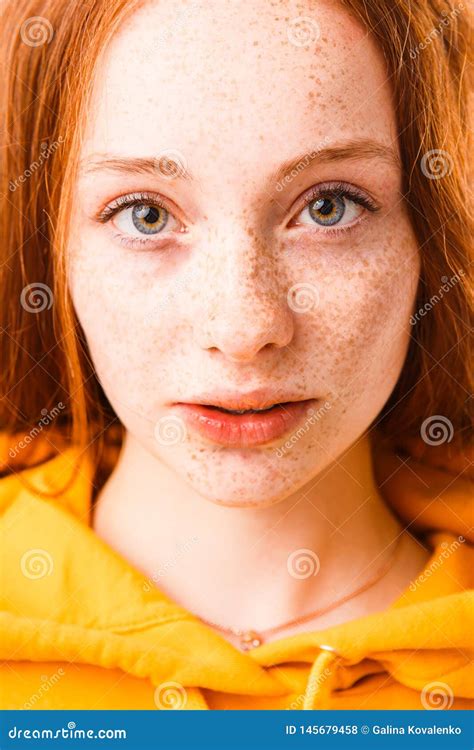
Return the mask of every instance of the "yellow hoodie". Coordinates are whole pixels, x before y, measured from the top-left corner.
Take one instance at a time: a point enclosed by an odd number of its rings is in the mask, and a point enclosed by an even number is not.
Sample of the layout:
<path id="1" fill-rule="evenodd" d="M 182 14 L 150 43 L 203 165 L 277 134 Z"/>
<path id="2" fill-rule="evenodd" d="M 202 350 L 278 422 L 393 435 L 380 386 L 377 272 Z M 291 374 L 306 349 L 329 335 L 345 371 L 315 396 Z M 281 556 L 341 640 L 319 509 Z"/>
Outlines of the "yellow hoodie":
<path id="1" fill-rule="evenodd" d="M 145 581 L 145 577 L 95 535 L 90 526 L 92 461 L 86 456 L 72 485 L 53 500 L 45 494 L 65 483 L 78 454 L 73 447 L 33 468 L 5 476 L 0 482 L 2 538 L 0 637 L 0 709 L 376 709 L 469 708 L 474 696 L 474 681 L 469 673 L 473 648 L 471 573 L 473 565 L 469 480 L 467 457 L 449 456 L 449 446 L 427 448 L 412 442 L 410 458 L 401 458 L 385 447 L 378 448 L 375 465 L 382 493 L 407 525 L 421 535 L 433 550 L 425 570 L 387 611 L 326 629 L 283 638 L 243 653 Z"/>

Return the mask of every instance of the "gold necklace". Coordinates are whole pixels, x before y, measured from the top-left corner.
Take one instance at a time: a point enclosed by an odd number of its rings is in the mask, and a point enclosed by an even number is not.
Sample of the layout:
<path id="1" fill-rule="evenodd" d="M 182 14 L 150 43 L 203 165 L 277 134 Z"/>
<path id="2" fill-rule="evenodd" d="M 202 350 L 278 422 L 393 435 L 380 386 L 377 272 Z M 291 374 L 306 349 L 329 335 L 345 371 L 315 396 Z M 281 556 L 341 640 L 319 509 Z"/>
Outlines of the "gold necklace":
<path id="1" fill-rule="evenodd" d="M 203 623 L 225 633 L 235 636 L 239 639 L 240 648 L 245 651 L 258 647 L 264 643 L 266 637 L 297 624 L 301 624 L 324 614 L 325 614 L 369 589 L 382 579 L 394 565 L 401 542 L 404 534 L 400 534 L 396 541 L 390 554 L 387 559 L 371 578 L 362 585 L 349 594 L 339 598 L 327 605 L 304 615 L 278 625 L 258 631 L 254 629 L 243 630 L 230 627 L 224 627 L 204 618 L 198 617 Z"/>

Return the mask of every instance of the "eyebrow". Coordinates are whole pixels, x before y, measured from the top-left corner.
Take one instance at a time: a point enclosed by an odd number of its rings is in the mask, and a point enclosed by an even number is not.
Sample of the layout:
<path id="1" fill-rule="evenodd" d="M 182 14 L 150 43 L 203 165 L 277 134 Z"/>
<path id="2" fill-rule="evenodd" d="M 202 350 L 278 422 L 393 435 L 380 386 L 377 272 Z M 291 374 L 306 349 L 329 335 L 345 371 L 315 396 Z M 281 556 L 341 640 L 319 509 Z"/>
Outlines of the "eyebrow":
<path id="1" fill-rule="evenodd" d="M 318 164 L 331 163 L 342 161 L 354 161 L 376 159 L 398 169 L 401 165 L 399 155 L 393 147 L 368 139 L 346 140 L 332 146 L 322 147 L 322 144 L 318 144 L 295 157 L 283 163 L 272 176 L 272 180 L 278 184 L 295 171 L 300 172 L 308 166 L 310 161 Z"/>
<path id="2" fill-rule="evenodd" d="M 160 174 L 168 178 L 172 174 L 176 175 L 176 179 L 180 178 L 187 180 L 192 179 L 191 175 L 180 159 L 174 159 L 170 156 L 144 157 L 123 157 L 111 154 L 105 154 L 103 155 L 98 155 L 86 161 L 82 161 L 80 165 L 80 171 L 85 174 L 93 173 L 104 170 L 119 173 L 123 173 L 148 174 L 156 176 Z"/>
<path id="3" fill-rule="evenodd" d="M 348 140 L 325 147 L 321 147 L 321 143 L 309 148 L 295 157 L 281 164 L 271 178 L 271 182 L 278 183 L 294 171 L 302 171 L 310 162 L 321 163 L 331 163 L 341 161 L 352 161 L 372 159 L 378 159 L 393 167 L 400 168 L 400 162 L 399 155 L 393 147 L 368 139 Z M 104 170 L 119 173 L 159 175 L 163 168 L 171 170 L 176 175 L 175 179 L 193 180 L 192 175 L 180 160 L 175 160 L 171 156 L 161 157 L 123 157 L 111 154 L 99 154 L 80 164 L 81 172 L 88 174 Z"/>

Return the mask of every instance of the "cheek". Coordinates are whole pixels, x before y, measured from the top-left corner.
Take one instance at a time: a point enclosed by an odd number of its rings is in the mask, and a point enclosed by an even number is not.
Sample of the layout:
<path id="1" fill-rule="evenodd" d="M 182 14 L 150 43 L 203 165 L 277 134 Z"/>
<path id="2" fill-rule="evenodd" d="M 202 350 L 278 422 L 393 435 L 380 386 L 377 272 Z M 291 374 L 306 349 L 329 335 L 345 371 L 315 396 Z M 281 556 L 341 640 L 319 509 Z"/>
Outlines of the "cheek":
<path id="1" fill-rule="evenodd" d="M 109 399 L 119 415 L 125 406 L 138 416 L 144 416 L 153 411 L 154 402 L 166 383 L 172 382 L 175 373 L 168 371 L 167 356 L 170 350 L 170 341 L 176 342 L 180 330 L 176 320 L 176 308 L 168 298 L 164 300 L 161 292 L 150 283 L 150 269 L 142 262 L 133 268 L 125 258 L 122 265 L 115 256 L 113 260 L 105 253 L 98 253 L 92 258 L 81 250 L 75 254 L 70 263 L 70 287 L 75 310 L 85 335 L 97 375 Z M 157 317 L 160 323 L 156 326 Z"/>
<path id="2" fill-rule="evenodd" d="M 420 267 L 416 242 L 408 226 L 404 232 L 398 232 L 397 236 L 355 254 L 348 252 L 335 264 L 323 262 L 318 271 L 323 275 L 324 283 L 319 282 L 320 296 L 319 304 L 306 330 L 308 346 L 314 353 L 311 358 L 323 375 L 334 397 L 348 398 L 352 401 L 362 399 L 369 403 L 381 401 L 380 408 L 384 404 L 395 384 L 402 368 L 409 342 L 411 329 L 409 321 L 415 299 Z"/>

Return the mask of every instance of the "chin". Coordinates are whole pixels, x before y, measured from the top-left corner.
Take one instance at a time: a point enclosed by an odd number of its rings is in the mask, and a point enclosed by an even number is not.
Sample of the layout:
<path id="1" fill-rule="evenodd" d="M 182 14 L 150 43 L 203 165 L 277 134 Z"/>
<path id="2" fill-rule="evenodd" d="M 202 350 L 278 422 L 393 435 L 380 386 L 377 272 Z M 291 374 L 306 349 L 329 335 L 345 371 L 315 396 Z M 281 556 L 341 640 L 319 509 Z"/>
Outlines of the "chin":
<path id="1" fill-rule="evenodd" d="M 218 493 L 210 495 L 208 491 L 206 494 L 201 493 L 205 500 L 221 507 L 236 508 L 250 508 L 254 509 L 267 508 L 275 505 L 282 501 L 292 493 L 290 492 L 284 495 L 281 494 L 277 495 L 274 494 L 262 496 L 262 495 L 257 496 L 254 488 L 249 487 L 237 493 L 229 488 L 228 494 L 223 494 L 222 491 Z"/>
<path id="2" fill-rule="evenodd" d="M 307 466 L 306 470 L 298 471 L 294 466 L 292 471 L 275 471 L 267 460 L 261 465 L 229 467 L 226 471 L 224 466 L 215 467 L 215 471 L 201 472 L 199 467 L 194 467 L 192 471 L 185 473 L 186 481 L 205 500 L 219 506 L 239 508 L 266 508 L 276 505 L 289 497 L 314 477 L 314 466 Z"/>

